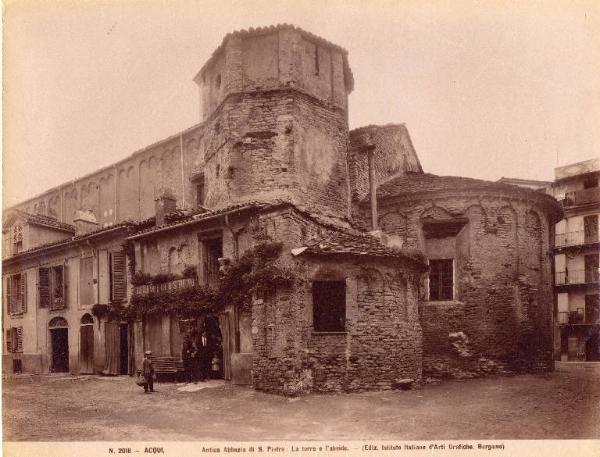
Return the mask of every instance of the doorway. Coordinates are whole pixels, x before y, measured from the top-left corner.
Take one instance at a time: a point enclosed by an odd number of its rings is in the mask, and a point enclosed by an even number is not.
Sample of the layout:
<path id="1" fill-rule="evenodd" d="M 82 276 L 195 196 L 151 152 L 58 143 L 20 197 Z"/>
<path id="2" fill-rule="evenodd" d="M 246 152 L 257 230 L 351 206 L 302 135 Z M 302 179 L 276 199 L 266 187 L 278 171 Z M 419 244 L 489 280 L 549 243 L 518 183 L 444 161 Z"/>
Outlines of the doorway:
<path id="1" fill-rule="evenodd" d="M 80 373 L 85 374 L 94 374 L 94 336 L 93 319 L 90 314 L 86 314 L 81 318 L 80 329 Z"/>
<path id="2" fill-rule="evenodd" d="M 220 323 L 217 317 L 209 315 L 204 319 L 203 328 L 207 337 L 204 363 L 206 364 L 206 369 L 209 378 L 216 379 L 223 379 L 223 339 L 220 327 Z M 198 347 L 202 345 L 201 341 L 197 341 Z"/>
<path id="3" fill-rule="evenodd" d="M 129 351 L 128 324 L 120 324 L 119 330 L 120 334 L 120 338 L 119 345 L 120 343 L 119 360 L 119 374 L 124 375 L 129 374 Z"/>
<path id="4" fill-rule="evenodd" d="M 586 361 L 600 361 L 600 339 L 598 330 L 587 339 L 585 348 L 586 354 Z"/>
<path id="5" fill-rule="evenodd" d="M 51 354 L 51 363 L 50 370 L 51 372 L 62 373 L 69 371 L 69 353 L 68 326 L 67 321 L 61 317 L 56 317 L 49 322 Z"/>

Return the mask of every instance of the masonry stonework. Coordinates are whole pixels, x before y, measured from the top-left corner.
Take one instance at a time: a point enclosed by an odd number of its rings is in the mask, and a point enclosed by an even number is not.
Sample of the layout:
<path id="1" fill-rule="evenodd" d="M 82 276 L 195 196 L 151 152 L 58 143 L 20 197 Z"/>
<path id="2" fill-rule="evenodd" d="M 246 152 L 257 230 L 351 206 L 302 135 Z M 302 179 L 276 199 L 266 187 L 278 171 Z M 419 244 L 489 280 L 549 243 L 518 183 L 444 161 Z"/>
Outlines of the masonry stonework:
<path id="1" fill-rule="evenodd" d="M 551 199 L 542 194 L 531 193 L 500 185 L 482 187 L 477 181 L 458 183 L 429 175 L 427 187 L 432 190 L 409 192 L 407 187 L 418 188 L 420 176 L 400 178 L 395 192 L 387 194 L 383 185 L 380 208 L 380 224 L 383 231 L 399 236 L 406 247 L 424 250 L 428 259 L 453 258 L 455 268 L 454 299 L 445 301 L 428 300 L 425 284 L 422 291 L 420 310 L 424 339 L 424 374 L 436 376 L 466 376 L 504 370 L 515 371 L 551 369 L 552 318 L 551 265 L 549 255 L 551 225 L 558 213 Z M 436 223 L 452 223 L 458 221 L 464 225 L 454 236 L 427 239 L 425 225 Z"/>
<path id="2" fill-rule="evenodd" d="M 222 377 L 233 383 L 250 383 L 257 389 L 291 395 L 310 391 L 333 392 L 394 388 L 432 377 L 476 376 L 492 372 L 550 370 L 552 355 L 552 306 L 550 251 L 554 238 L 552 225 L 560 218 L 560 209 L 552 197 L 509 185 L 455 177 L 440 177 L 424 173 L 405 125 L 370 126 L 348 131 L 348 95 L 355 85 L 345 49 L 293 26 L 282 25 L 228 34 L 194 79 L 199 86 L 201 123 L 151 145 L 114 164 L 57 187 L 8 210 L 21 215 L 7 218 L 3 227 L 5 285 L 27 269 L 27 311 L 18 315 L 5 309 L 5 321 L 12 326 L 22 320 L 27 340 L 22 353 L 3 351 L 6 359 L 22 359 L 26 369 L 48 371 L 54 356 L 47 343 L 51 311 L 36 308 L 38 295 L 45 293 L 32 275 L 50 261 L 66 265 L 70 282 L 68 307 L 55 315 L 64 315 L 69 328 L 70 367 L 77 373 L 81 356 L 76 336 L 94 305 L 112 306 L 110 254 L 126 247 L 131 268 L 126 274 L 127 301 L 144 290 L 215 286 L 226 267 L 265 239 L 283 244 L 278 265 L 294 271 L 295 283 L 270 295 L 254 297 L 247 310 L 226 303 L 220 311 L 209 310 L 192 325 L 213 325 L 215 338 L 221 346 Z M 92 372 L 133 373 L 149 347 L 171 367 L 180 363 L 181 342 L 188 322 L 168 313 L 126 323 L 94 317 Z M 339 331 L 319 331 L 315 323 L 315 284 L 329 281 L 344 289 L 343 316 L 336 314 Z M 133 272 L 156 280 L 133 288 Z M 20 217 L 30 224 L 15 233 Z M 8 302 L 20 304 L 20 295 L 12 294 Z"/>

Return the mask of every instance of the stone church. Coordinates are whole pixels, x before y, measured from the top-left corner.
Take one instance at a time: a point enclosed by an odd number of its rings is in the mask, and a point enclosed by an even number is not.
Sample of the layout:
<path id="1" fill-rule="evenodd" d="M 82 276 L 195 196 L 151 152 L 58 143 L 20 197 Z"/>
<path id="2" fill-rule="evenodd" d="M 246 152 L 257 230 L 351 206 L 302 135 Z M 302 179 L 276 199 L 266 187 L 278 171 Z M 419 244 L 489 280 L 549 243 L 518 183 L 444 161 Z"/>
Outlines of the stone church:
<path id="1" fill-rule="evenodd" d="M 391 388 L 432 378 L 481 376 L 490 373 L 552 369 L 553 301 L 550 250 L 561 209 L 552 196 L 502 183 L 424 173 L 405 125 L 369 126 L 348 130 L 348 94 L 355 88 L 347 50 L 289 24 L 229 33 L 194 78 L 200 93 L 201 122 L 119 161 L 5 210 L 3 225 L 3 302 L 4 368 L 9 372 L 134 374 L 146 350 L 151 350 L 162 372 L 178 374 L 183 340 L 206 330 L 216 346 L 209 369 L 214 376 L 262 390 L 292 395 L 312 391 L 354 391 Z M 184 310 L 186 298 L 218 286 L 230 265 L 233 270 L 266 241 L 280 247 L 273 264 L 293 274 L 293 280 L 266 293 L 253 293 L 246 307 L 226 302 L 190 316 L 168 307 L 172 299 Z M 115 313 L 136 305 L 144 317 Z"/>

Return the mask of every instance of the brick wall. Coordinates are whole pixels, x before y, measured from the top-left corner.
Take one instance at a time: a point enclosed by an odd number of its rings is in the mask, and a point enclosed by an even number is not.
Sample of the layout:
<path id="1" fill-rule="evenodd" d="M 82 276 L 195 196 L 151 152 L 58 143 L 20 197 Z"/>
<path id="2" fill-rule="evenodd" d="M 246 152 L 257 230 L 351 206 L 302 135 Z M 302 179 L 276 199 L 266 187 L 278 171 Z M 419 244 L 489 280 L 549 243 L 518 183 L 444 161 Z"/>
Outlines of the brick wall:
<path id="1" fill-rule="evenodd" d="M 292 258 L 290 248 L 302 246 L 304 240 L 323 229 L 292 211 L 284 211 L 275 214 L 262 216 L 260 222 L 263 232 L 285 243 L 281 262 L 293 268 L 299 279 L 293 290 L 279 290 L 276 296 L 257 301 L 252 306 L 253 365 L 253 384 L 256 389 L 292 395 L 310 391 L 354 391 L 392 388 L 396 380 L 410 377 L 416 381 L 421 379 L 421 329 L 418 319 L 417 303 L 419 275 L 407 264 L 384 261 L 347 258 L 329 259 Z M 346 333 L 314 333 L 313 327 L 312 288 L 311 281 L 326 279 L 344 280 L 346 284 Z"/>
<path id="2" fill-rule="evenodd" d="M 382 126 L 368 126 L 349 131 L 350 145 L 348 156 L 348 167 L 350 176 L 351 190 L 353 200 L 361 200 L 369 194 L 369 173 L 366 153 L 360 151 L 361 146 L 368 144 L 375 145 L 374 155 L 375 177 L 378 184 L 390 177 L 410 171 L 417 172 L 422 171 L 420 163 L 411 141 L 407 128 L 403 125 L 390 124 Z"/>
<path id="3" fill-rule="evenodd" d="M 406 246 L 427 251 L 427 243 L 422 230 L 422 219 L 446 219 L 465 216 L 469 221 L 455 238 L 455 298 L 449 302 L 426 301 L 425 283 L 421 298 L 420 315 L 423 328 L 424 374 L 435 376 L 476 376 L 490 371 L 551 369 L 552 335 L 551 323 L 553 306 L 549 249 L 549 226 L 545 210 L 533 202 L 501 195 L 477 195 L 465 191 L 461 193 L 429 195 L 425 198 L 417 195 L 409 199 L 380 201 L 380 214 L 383 230 L 400 236 Z M 368 208 L 364 208 L 363 215 L 368 218 Z"/>
<path id="4" fill-rule="evenodd" d="M 346 167 L 347 129 L 345 117 L 342 112 L 334 110 L 312 98 L 293 90 L 258 92 L 231 96 L 222 104 L 219 111 L 206 125 L 209 134 L 202 141 L 205 159 L 204 171 L 207 181 L 207 205 L 215 208 L 246 200 L 275 199 L 286 199 L 317 208 L 321 211 L 343 216 L 347 213 L 347 176 Z"/>

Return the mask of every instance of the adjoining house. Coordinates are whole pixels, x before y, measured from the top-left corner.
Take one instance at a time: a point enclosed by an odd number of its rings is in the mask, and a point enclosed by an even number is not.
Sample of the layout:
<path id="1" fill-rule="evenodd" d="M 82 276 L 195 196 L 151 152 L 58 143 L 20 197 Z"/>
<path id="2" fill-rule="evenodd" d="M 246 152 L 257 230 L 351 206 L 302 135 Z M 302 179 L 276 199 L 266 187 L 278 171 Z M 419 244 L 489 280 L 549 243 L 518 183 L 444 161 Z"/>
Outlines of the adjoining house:
<path id="1" fill-rule="evenodd" d="M 111 352 L 118 354 L 120 349 L 111 347 L 109 334 L 111 330 L 119 334 L 112 344 L 128 347 L 129 330 L 126 323 L 120 326 L 101 325 L 92 315 L 93 304 L 125 302 L 127 295 L 124 242 L 130 224 L 123 223 L 99 229 L 89 213 L 81 212 L 75 216 L 74 225 L 69 225 L 39 214 L 33 215 L 17 210 L 10 212 L 3 225 L 5 257 L 3 261 L 3 289 L 4 317 L 3 322 L 5 370 L 16 372 L 63 372 L 121 374 L 131 373 L 133 360 L 125 349 L 119 359 L 107 364 L 107 354 Z"/>
<path id="2" fill-rule="evenodd" d="M 424 376 L 474 376 L 492 372 L 552 369 L 552 302 L 550 250 L 553 242 L 553 225 L 563 216 L 559 205 L 551 196 L 505 184 L 424 173 L 405 125 L 392 124 L 348 130 L 348 95 L 355 85 L 345 49 L 293 26 L 283 25 L 229 33 L 194 79 L 200 88 L 202 122 L 97 172 L 49 191 L 9 210 L 8 214 L 38 213 L 58 224 L 76 224 L 83 214 L 103 229 L 79 235 L 66 231 L 62 241 L 50 244 L 36 237 L 36 264 L 27 262 L 31 255 L 16 248 L 5 261 L 5 288 L 17 308 L 18 274 L 79 253 L 68 273 L 82 278 L 91 256 L 93 292 L 89 299 L 83 285 L 64 310 L 70 346 L 76 319 L 83 343 L 70 347 L 70 371 L 92 370 L 109 374 L 131 373 L 149 348 L 165 370 L 178 368 L 183 338 L 198 338 L 204 328 L 213 347 L 212 369 L 217 376 L 262 390 L 291 394 L 313 391 L 349 391 L 391 388 L 421 381 Z M 5 357 L 23 361 L 22 370 L 49 372 L 48 362 L 30 366 L 25 360 L 54 357 L 41 343 L 53 318 L 37 305 L 19 313 L 33 324 L 4 349 Z M 17 242 L 16 216 L 9 216 L 4 226 L 5 243 Z M 18 336 L 12 306 L 5 309 L 4 331 Z M 90 351 L 86 332 L 94 333 L 94 363 L 82 362 Z M 126 301 L 112 291 L 110 284 L 127 292 Z M 103 271 L 110 271 L 109 282 L 100 283 Z M 65 322 L 53 321 L 53 329 L 65 328 Z"/>
<path id="3" fill-rule="evenodd" d="M 553 195 L 562 203 L 565 217 L 556 226 L 554 253 L 555 289 L 557 304 L 555 346 L 556 359 L 567 361 L 600 361 L 599 260 L 599 238 L 600 192 L 599 184 L 600 172 L 600 160 L 594 159 L 586 161 L 555 168 L 555 180 L 552 186 Z"/>

